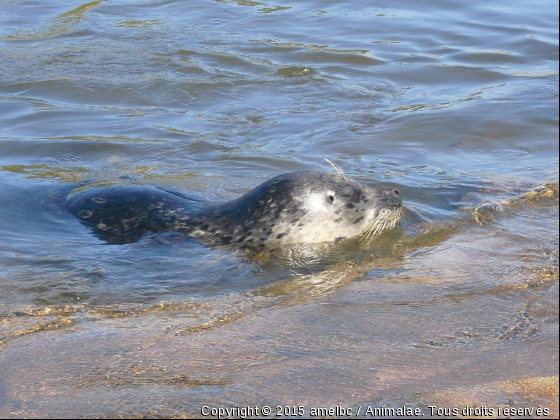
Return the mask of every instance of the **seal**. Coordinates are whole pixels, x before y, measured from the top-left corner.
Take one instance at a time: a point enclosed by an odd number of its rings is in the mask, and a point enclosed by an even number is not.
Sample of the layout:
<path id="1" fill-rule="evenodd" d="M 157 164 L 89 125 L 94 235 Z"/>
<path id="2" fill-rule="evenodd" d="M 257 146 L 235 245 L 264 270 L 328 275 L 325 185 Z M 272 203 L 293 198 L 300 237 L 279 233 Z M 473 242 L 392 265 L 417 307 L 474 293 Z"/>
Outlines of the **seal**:
<path id="1" fill-rule="evenodd" d="M 398 191 L 383 186 L 369 186 L 348 177 L 343 173 L 317 172 L 296 172 L 278 176 L 263 183 L 245 195 L 230 202 L 216 203 L 195 200 L 179 193 L 152 186 L 129 184 L 84 188 L 71 193 L 67 200 L 68 209 L 99 236 L 108 241 L 113 241 L 126 238 L 130 241 L 135 241 L 147 234 L 170 232 L 179 232 L 207 244 L 237 244 L 249 247 L 304 243 L 338 242 L 347 238 L 358 237 L 362 240 L 368 241 L 396 225 L 402 213 L 402 201 Z"/>

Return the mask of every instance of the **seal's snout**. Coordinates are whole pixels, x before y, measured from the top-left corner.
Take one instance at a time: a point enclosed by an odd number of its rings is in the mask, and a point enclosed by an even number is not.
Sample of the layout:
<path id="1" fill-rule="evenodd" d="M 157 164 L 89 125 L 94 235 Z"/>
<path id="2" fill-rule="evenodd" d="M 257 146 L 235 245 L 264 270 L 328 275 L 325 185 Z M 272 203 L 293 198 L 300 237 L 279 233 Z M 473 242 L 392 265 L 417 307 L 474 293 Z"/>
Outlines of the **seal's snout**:
<path id="1" fill-rule="evenodd" d="M 402 199 L 401 195 L 399 191 L 395 189 L 388 189 L 384 191 L 385 196 L 385 200 L 387 204 L 388 207 L 395 210 L 401 208 L 402 206 Z"/>

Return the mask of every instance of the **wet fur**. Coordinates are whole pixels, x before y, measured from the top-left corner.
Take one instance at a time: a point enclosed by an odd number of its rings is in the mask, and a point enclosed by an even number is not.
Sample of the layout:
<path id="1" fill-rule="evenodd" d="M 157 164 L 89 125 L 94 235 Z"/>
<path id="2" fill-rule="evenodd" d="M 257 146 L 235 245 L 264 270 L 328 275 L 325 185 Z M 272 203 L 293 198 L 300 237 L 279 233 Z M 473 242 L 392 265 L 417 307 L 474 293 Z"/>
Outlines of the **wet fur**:
<path id="1" fill-rule="evenodd" d="M 179 232 L 208 244 L 237 244 L 251 246 L 278 244 L 335 242 L 346 238 L 360 236 L 369 240 L 382 231 L 395 225 L 400 216 L 401 200 L 397 191 L 377 186 L 367 186 L 342 174 L 319 172 L 298 172 L 279 176 L 267 181 L 240 198 L 226 203 L 214 203 L 195 201 L 181 195 L 155 187 L 127 184 L 82 189 L 70 195 L 67 202 L 68 209 L 84 223 L 92 227 L 96 234 L 112 242 L 121 238 L 134 241 L 149 233 Z"/>

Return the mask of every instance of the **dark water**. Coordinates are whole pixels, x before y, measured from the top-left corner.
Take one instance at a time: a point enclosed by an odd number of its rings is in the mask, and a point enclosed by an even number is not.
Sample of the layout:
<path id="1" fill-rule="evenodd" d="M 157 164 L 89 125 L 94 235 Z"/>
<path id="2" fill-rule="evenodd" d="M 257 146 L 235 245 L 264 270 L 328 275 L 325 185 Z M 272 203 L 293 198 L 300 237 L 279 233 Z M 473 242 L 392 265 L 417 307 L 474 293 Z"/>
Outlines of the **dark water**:
<path id="1" fill-rule="evenodd" d="M 0 0 L 0 416 L 195 415 L 201 405 L 276 404 L 356 405 L 383 401 L 390 404 L 465 401 L 465 397 L 433 395 L 432 391 L 481 386 L 475 402 L 500 405 L 509 388 L 503 384 L 552 377 L 552 397 L 558 402 L 558 2 L 378 1 L 248 1 L 206 0 L 50 2 Z M 133 182 L 170 187 L 213 200 L 233 199 L 272 176 L 296 170 L 329 170 L 322 157 L 336 161 L 352 178 L 399 187 L 408 210 L 400 228 L 385 235 L 367 249 L 344 246 L 318 250 L 298 247 L 267 255 L 207 248 L 179 237 L 152 237 L 121 247 L 99 241 L 63 208 L 66 195 L 84 182 Z M 550 403 L 542 387 L 534 385 L 516 404 Z"/>

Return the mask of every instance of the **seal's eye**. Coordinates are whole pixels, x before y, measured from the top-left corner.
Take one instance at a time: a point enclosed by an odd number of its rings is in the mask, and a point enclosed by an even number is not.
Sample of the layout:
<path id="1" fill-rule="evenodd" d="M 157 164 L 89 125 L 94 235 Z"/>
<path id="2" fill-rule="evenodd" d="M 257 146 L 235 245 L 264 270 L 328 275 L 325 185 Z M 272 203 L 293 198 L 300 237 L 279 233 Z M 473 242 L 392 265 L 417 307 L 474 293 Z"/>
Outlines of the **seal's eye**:
<path id="1" fill-rule="evenodd" d="M 331 203 L 334 203 L 335 199 L 336 198 L 332 195 L 330 195 L 329 194 L 328 199 Z"/>
<path id="2" fill-rule="evenodd" d="M 360 192 L 356 192 L 352 198 L 352 202 L 357 203 L 359 203 L 361 199 L 361 195 Z"/>

